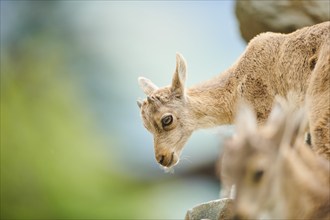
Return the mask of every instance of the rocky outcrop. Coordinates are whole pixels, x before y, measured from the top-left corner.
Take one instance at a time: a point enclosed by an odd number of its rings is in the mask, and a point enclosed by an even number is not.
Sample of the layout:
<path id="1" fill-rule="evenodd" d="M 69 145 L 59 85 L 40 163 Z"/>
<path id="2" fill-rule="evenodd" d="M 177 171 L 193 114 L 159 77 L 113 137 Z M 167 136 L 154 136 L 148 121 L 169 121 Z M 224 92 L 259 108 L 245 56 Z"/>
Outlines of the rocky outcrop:
<path id="1" fill-rule="evenodd" d="M 185 218 L 185 220 L 199 220 L 204 219 L 217 220 L 221 220 L 230 219 L 233 215 L 233 201 L 232 199 L 228 199 L 224 199 L 216 200 L 205 203 L 198 205 L 191 209 L 187 211 Z"/>
<path id="2" fill-rule="evenodd" d="M 302 27 L 309 26 L 326 21 L 330 20 L 330 1 L 316 0 L 310 0 L 306 1 L 298 0 L 270 0 L 266 1 L 254 0 L 236 0 L 236 6 L 235 10 L 239 23 L 241 34 L 245 41 L 248 42 L 255 36 L 260 33 L 270 31 L 274 32 L 287 33 L 293 32 L 293 31 Z"/>

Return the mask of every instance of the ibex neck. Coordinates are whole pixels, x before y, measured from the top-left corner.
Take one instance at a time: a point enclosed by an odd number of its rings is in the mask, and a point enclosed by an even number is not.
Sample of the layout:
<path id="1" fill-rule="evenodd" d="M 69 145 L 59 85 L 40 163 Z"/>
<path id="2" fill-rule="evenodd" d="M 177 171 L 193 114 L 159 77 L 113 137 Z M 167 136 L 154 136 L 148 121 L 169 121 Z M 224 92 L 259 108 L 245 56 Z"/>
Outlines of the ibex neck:
<path id="1" fill-rule="evenodd" d="M 212 79 L 197 85 L 188 89 L 187 94 L 187 102 L 194 121 L 195 129 L 213 127 L 226 124 L 233 124 L 233 110 L 236 105 L 236 88 L 235 90 L 236 81 L 235 74 L 232 74 L 233 68 L 232 68 L 218 76 Z"/>

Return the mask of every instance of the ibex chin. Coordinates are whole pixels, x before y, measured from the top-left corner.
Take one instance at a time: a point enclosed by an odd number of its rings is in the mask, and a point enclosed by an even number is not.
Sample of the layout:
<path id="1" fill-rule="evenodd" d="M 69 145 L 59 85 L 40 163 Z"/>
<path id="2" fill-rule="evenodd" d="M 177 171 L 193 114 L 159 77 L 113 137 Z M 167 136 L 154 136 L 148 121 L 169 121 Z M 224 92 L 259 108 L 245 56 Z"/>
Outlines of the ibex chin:
<path id="1" fill-rule="evenodd" d="M 144 126 L 153 134 L 156 161 L 165 167 L 172 167 L 177 164 L 184 145 L 194 130 L 204 128 L 233 123 L 238 100 L 243 99 L 249 103 L 257 114 L 258 123 L 262 124 L 268 117 L 275 95 L 286 96 L 289 90 L 302 94 L 305 100 L 306 90 L 310 89 L 310 100 L 321 92 L 308 87 L 318 87 L 320 82 L 325 90 L 329 91 L 329 81 L 325 82 L 320 79 L 323 75 L 329 78 L 329 61 L 319 56 L 329 56 L 321 51 L 327 46 L 326 42 L 330 37 L 330 22 L 326 22 L 298 30 L 290 34 L 264 33 L 256 37 L 250 42 L 245 51 L 240 57 L 235 64 L 221 74 L 212 79 L 187 89 L 185 85 L 186 77 L 186 63 L 181 54 L 176 54 L 176 66 L 171 85 L 159 88 L 146 78 L 140 77 L 137 81 L 147 97 L 146 101 L 138 101 Z M 311 102 L 311 110 L 310 117 L 315 120 L 311 123 L 311 135 L 314 148 L 330 159 L 330 149 L 329 142 L 330 138 L 329 127 L 330 101 L 324 101 L 320 104 Z M 326 108 L 321 116 L 316 120 L 321 105 Z M 311 75 L 317 75 L 315 80 L 310 83 Z"/>
<path id="2" fill-rule="evenodd" d="M 231 176 L 232 180 L 236 185 L 236 195 L 234 203 L 234 211 L 235 215 L 234 219 L 330 219 L 330 162 L 314 152 L 304 141 L 304 131 L 307 124 L 307 119 L 303 111 L 291 111 L 292 107 L 288 106 L 281 107 L 277 105 L 272 112 L 267 123 L 265 125 L 258 128 L 255 116 L 251 109 L 245 107 L 239 111 L 236 125 L 238 132 L 232 139 L 227 141 L 225 145 L 224 157 L 228 157 L 223 167 L 223 171 Z"/>

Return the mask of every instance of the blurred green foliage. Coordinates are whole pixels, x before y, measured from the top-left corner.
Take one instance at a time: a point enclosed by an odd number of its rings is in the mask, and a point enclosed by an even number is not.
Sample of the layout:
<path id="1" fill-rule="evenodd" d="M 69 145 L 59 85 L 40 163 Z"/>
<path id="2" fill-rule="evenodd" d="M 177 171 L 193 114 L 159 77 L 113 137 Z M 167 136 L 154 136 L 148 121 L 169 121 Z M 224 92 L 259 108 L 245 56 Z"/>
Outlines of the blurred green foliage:
<path id="1" fill-rule="evenodd" d="M 70 70 L 66 64 L 67 52 L 63 46 L 59 46 L 59 42 L 49 36 L 41 36 L 26 41 L 18 47 L 14 47 L 7 51 L 6 56 L 1 56 L 1 219 L 40 219 L 81 218 L 88 219 L 105 218 L 109 219 L 128 218 L 138 218 L 146 215 L 146 209 L 142 207 L 144 195 L 148 185 L 135 182 L 115 172 L 116 166 L 112 161 L 109 148 L 113 147 L 114 143 L 108 143 L 102 134 L 93 123 L 80 89 L 69 74 Z"/>

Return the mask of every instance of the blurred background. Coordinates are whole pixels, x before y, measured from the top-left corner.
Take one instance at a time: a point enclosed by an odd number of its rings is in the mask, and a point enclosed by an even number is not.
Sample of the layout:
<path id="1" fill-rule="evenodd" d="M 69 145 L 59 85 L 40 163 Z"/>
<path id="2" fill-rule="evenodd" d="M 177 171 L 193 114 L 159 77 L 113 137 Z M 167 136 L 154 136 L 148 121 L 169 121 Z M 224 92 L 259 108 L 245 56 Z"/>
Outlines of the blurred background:
<path id="1" fill-rule="evenodd" d="M 155 162 L 152 137 L 142 125 L 136 100 L 145 96 L 138 86 L 137 81 L 138 76 L 145 76 L 159 86 L 169 85 L 175 66 L 175 52 L 181 52 L 188 62 L 188 86 L 210 78 L 228 68 L 241 54 L 250 38 L 258 33 L 269 30 L 288 32 L 300 27 L 319 22 L 312 13 L 313 20 L 299 18 L 303 13 L 292 13 L 293 9 L 320 14 L 319 6 L 324 11 L 329 9 L 329 2 L 320 0 L 297 5 L 296 1 L 269 1 L 273 6 L 265 5 L 260 1 L 246 1 L 236 3 L 232 1 L 35 1 L 1 1 L 1 188 L 1 219 L 182 219 L 188 209 L 200 203 L 218 198 L 220 186 L 215 174 L 214 165 L 220 151 L 223 138 L 232 134 L 233 127 L 227 126 L 207 131 L 199 131 L 193 134 L 183 152 L 184 159 L 176 166 L 174 174 L 164 173 Z M 288 15 L 298 14 L 298 26 L 295 19 L 287 19 L 290 23 L 285 30 L 272 28 L 261 23 L 276 18 L 271 13 L 284 15 L 289 5 Z M 266 9 L 266 18 L 257 17 L 256 2 Z M 329 14 L 324 12 L 324 19 L 329 20 Z M 246 34 L 246 30 L 255 32 Z"/>

